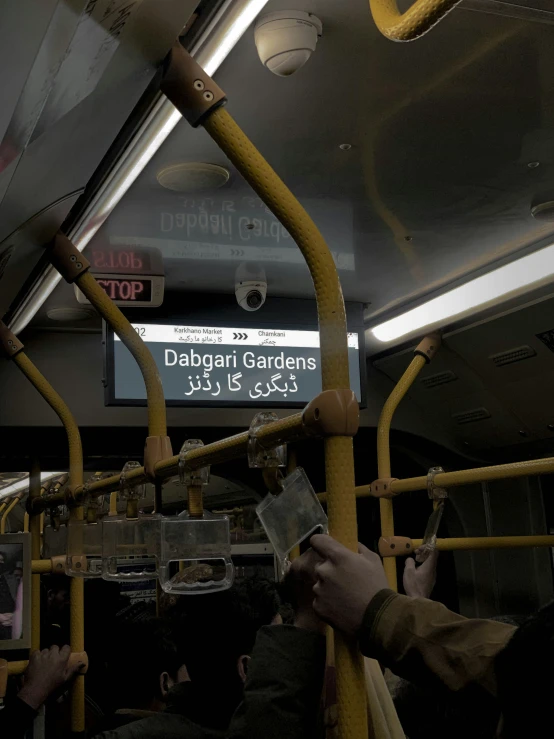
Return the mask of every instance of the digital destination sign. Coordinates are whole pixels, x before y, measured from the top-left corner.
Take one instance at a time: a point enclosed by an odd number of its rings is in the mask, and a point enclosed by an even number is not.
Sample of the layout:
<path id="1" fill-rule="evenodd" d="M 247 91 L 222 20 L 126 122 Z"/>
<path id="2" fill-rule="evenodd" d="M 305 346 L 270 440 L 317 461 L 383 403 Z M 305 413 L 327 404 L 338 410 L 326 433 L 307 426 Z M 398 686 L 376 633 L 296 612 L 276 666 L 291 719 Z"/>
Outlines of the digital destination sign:
<path id="1" fill-rule="evenodd" d="M 132 307 L 159 307 L 163 302 L 165 282 L 164 277 L 163 258 L 158 250 L 151 248 L 100 246 L 94 245 L 86 251 L 91 263 L 91 273 L 110 298 L 117 306 Z M 78 302 L 88 304 L 89 302 L 85 295 L 74 285 L 75 292 Z"/>
<path id="2" fill-rule="evenodd" d="M 152 295 L 152 279 L 126 279 L 104 278 L 97 278 L 98 283 L 112 300 L 117 301 L 128 301 L 132 302 L 145 301 L 150 302 Z"/>
<path id="3" fill-rule="evenodd" d="M 157 364 L 162 380 L 166 400 L 170 405 L 225 406 L 283 406 L 288 407 L 305 404 L 321 391 L 321 357 L 318 331 L 270 328 L 151 324 L 132 324 L 148 346 Z M 116 335 L 109 331 L 107 344 L 108 354 L 108 404 L 145 404 L 146 394 L 141 373 L 133 357 Z M 361 396 L 359 333 L 348 333 L 348 345 L 350 384 L 360 402 Z"/>

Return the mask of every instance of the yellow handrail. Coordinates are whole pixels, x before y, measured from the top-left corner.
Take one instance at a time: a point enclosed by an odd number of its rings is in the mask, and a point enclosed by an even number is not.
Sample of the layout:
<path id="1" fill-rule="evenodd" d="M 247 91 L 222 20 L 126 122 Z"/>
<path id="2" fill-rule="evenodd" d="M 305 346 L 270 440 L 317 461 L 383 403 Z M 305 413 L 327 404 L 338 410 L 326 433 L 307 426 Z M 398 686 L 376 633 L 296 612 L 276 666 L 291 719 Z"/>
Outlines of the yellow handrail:
<path id="1" fill-rule="evenodd" d="M 405 13 L 400 13 L 396 0 L 370 0 L 370 7 L 376 26 L 381 33 L 391 40 L 401 42 L 412 41 L 422 36 L 441 20 L 444 16 L 458 4 L 461 0 L 417 0 Z"/>
<path id="2" fill-rule="evenodd" d="M 4 534 L 7 520 L 8 517 L 11 512 L 20 501 L 22 496 L 18 494 L 12 500 L 4 512 L 0 521 L 0 534 Z"/>
<path id="3" fill-rule="evenodd" d="M 393 416 L 399 404 L 409 390 L 422 368 L 434 355 L 440 343 L 440 338 L 436 333 L 423 339 L 416 349 L 416 354 L 384 404 L 378 423 L 377 432 L 377 453 L 378 479 L 391 478 L 390 441 L 390 430 Z M 391 499 L 381 498 L 379 502 L 380 506 L 381 534 L 386 538 L 394 535 L 393 503 Z M 396 561 L 392 558 L 384 558 L 384 566 L 390 588 L 396 591 L 397 587 Z"/>
<path id="4" fill-rule="evenodd" d="M 146 386 L 148 415 L 148 427 L 150 436 L 167 436 L 166 410 L 165 401 L 161 379 L 157 366 L 148 348 L 120 310 L 112 301 L 98 284 L 92 274 L 87 271 L 83 273 L 75 279 L 75 283 L 104 319 L 111 327 L 131 353 L 139 366 Z"/>
<path id="5" fill-rule="evenodd" d="M 42 396 L 61 420 L 67 435 L 69 450 L 69 486 L 72 491 L 83 484 L 83 455 L 80 434 L 77 424 L 71 412 L 65 402 L 22 350 L 12 357 L 14 362 Z"/>
<path id="6" fill-rule="evenodd" d="M 8 504 L 9 506 L 10 500 L 11 502 L 11 497 L 6 497 L 0 504 L 0 513 L 1 515 Z"/>
<path id="7" fill-rule="evenodd" d="M 523 477 L 530 475 L 537 475 L 554 473 L 554 457 L 548 457 L 543 459 L 525 461 L 471 469 L 440 473 L 435 476 L 434 482 L 437 487 L 453 487 L 480 482 Z M 427 489 L 427 476 L 418 477 L 396 480 L 391 483 L 391 492 L 396 495 L 401 493 Z"/>
<path id="8" fill-rule="evenodd" d="M 205 466 L 218 464 L 247 455 L 249 432 L 244 432 L 188 451 L 186 455 L 186 466 L 192 470 Z M 257 437 L 268 447 L 306 437 L 306 428 L 303 421 L 303 413 L 298 413 L 263 426 L 257 433 Z M 87 488 L 87 494 L 95 496 L 120 490 L 120 475 L 117 474 L 89 484 Z M 155 466 L 156 476 L 162 480 L 178 474 L 179 455 L 158 462 Z M 38 503 L 37 509 L 49 508 L 63 503 L 65 499 L 63 493 L 46 494 Z M 126 479 L 135 485 L 148 480 L 143 466 L 127 473 Z M 80 488 L 75 492 L 74 499 L 81 503 L 84 489 Z"/>
<path id="9" fill-rule="evenodd" d="M 40 649 L 40 574 L 32 574 L 31 581 L 31 652 Z M 40 514 L 30 515 L 30 522 L 29 526 L 31 541 L 31 554 L 32 560 L 39 560 L 41 557 L 40 534 Z M 29 496 L 30 500 L 40 497 L 42 490 L 40 480 L 40 467 L 37 460 L 32 461 L 29 479 Z"/>
<path id="10" fill-rule="evenodd" d="M 554 547 L 554 535 L 523 535 L 521 536 L 513 536 L 440 538 L 436 540 L 436 550 L 441 551 L 456 551 L 473 550 L 542 547 Z M 405 555 L 406 551 L 410 553 L 423 544 L 423 539 L 411 539 L 411 548 L 407 550 L 399 547 L 389 553 L 386 559 Z"/>
<path id="11" fill-rule="evenodd" d="M 208 114 L 201 123 L 206 130 L 296 242 L 305 258 L 314 283 L 319 321 L 323 389 L 349 389 L 347 333 L 344 302 L 338 276 L 331 252 L 315 224 L 298 201 L 257 150 L 227 111 L 220 107 Z M 325 439 L 325 460 L 328 500 L 329 531 L 332 535 L 353 551 L 357 551 L 357 532 L 352 437 L 335 436 Z M 355 643 L 335 633 L 335 648 L 339 733 L 341 737 L 366 739 L 368 735 L 365 683 L 363 664 Z"/>
<path id="12" fill-rule="evenodd" d="M 70 581 L 70 646 L 72 652 L 84 652 L 85 648 L 84 641 L 84 577 L 72 577 Z M 85 680 L 84 675 L 77 675 L 71 687 L 71 730 L 77 735 L 84 734 L 85 728 Z M 84 516 L 83 507 L 77 507 L 70 511 L 71 520 L 82 521 Z"/>

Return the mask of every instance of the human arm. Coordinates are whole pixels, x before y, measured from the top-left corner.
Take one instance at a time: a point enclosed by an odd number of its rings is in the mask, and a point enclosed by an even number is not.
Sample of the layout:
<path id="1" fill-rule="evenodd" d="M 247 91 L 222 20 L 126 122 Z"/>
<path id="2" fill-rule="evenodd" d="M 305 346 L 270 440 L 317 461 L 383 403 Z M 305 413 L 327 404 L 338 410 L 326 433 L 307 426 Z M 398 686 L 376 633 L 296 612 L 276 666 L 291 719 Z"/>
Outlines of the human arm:
<path id="1" fill-rule="evenodd" d="M 0 736 L 12 739 L 19 739 L 23 737 L 32 724 L 38 712 L 17 696 L 0 711 Z"/>
<path id="2" fill-rule="evenodd" d="M 24 685 L 14 699 L 8 703 L 4 709 L 0 711 L 0 736 L 15 739 L 23 736 L 33 723 L 39 709 L 49 696 L 70 679 L 80 670 L 81 664 L 70 666 L 69 661 L 71 651 L 69 646 L 65 646 L 61 650 L 57 647 L 34 652 L 31 656 L 26 670 L 24 674 Z"/>
<path id="3" fill-rule="evenodd" d="M 353 553 L 328 536 L 312 536 L 311 544 L 323 560 L 315 566 L 317 582 L 314 588 L 314 607 L 317 614 L 333 626 L 353 636 L 357 634 L 362 654 L 377 659 L 399 676 L 436 685 L 442 683 L 452 690 L 457 690 L 472 682 L 478 683 L 494 694 L 496 690 L 494 659 L 514 633 L 514 627 L 482 619 L 467 619 L 446 609 L 442 604 L 427 600 L 399 595 L 389 590 L 380 557 L 360 544 L 360 554 Z"/>

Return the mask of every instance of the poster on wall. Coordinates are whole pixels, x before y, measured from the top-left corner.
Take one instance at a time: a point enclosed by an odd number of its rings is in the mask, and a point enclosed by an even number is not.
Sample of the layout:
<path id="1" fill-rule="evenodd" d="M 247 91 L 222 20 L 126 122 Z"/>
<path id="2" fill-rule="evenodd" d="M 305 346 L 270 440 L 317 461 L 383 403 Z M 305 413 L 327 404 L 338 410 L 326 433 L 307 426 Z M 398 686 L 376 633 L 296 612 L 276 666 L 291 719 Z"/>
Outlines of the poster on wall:
<path id="1" fill-rule="evenodd" d="M 168 405 L 283 407 L 303 406 L 321 391 L 321 355 L 318 331 L 270 327 L 243 327 L 152 324 L 138 323 L 132 325 L 150 349 L 158 367 Z M 108 376 L 106 404 L 123 405 L 144 405 L 146 401 L 144 381 L 135 360 L 119 338 L 109 331 L 106 343 Z M 362 388 L 360 362 L 360 335 L 354 332 L 348 334 L 348 349 L 350 384 L 358 399 L 362 402 Z"/>
<path id="2" fill-rule="evenodd" d="M 0 539 L 0 651 L 26 649 L 30 647 L 30 595 L 31 573 L 30 538 L 28 534 L 1 534 Z"/>

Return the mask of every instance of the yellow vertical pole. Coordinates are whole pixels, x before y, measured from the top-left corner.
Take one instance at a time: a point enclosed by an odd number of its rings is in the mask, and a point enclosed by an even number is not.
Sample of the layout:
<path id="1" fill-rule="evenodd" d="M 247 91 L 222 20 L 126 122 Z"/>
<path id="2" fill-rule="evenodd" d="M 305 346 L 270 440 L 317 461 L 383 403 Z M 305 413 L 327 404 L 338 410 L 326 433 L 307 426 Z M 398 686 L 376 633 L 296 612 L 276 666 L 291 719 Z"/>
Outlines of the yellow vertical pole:
<path id="1" fill-rule="evenodd" d="M 85 651 L 84 636 L 84 579 L 79 577 L 72 577 L 70 585 L 70 644 L 72 652 L 81 652 Z M 71 729 L 74 734 L 83 734 L 85 730 L 85 690 L 84 675 L 78 675 L 73 682 L 71 689 Z M 84 507 L 78 507 L 71 510 L 70 517 L 76 521 L 82 521 L 84 517 Z"/>
<path id="2" fill-rule="evenodd" d="M 162 84 L 162 90 L 193 126 L 202 125 L 269 209 L 283 225 L 297 244 L 305 259 L 314 283 L 319 322 L 322 386 L 323 391 L 346 391 L 335 395 L 351 404 L 346 317 L 343 297 L 336 267 L 328 246 L 309 215 L 221 104 L 225 101 L 225 95 L 178 43 L 173 47 Z M 347 424 L 343 433 L 325 438 L 325 460 L 329 529 L 331 535 L 352 551 L 357 551 L 358 545 L 354 488 L 354 467 L 352 438 Z M 367 702 L 363 662 L 355 640 L 347 638 L 337 632 L 335 636 L 335 652 L 339 738 L 344 739 L 368 739 Z M 345 419 L 349 413 L 345 406 Z"/>
<path id="3" fill-rule="evenodd" d="M 322 390 L 350 389 L 345 307 L 337 272 L 330 250 L 311 218 L 224 108 L 219 107 L 203 118 L 202 125 L 264 202 L 292 236 L 305 258 L 314 283 L 318 312 L 321 354 Z M 352 551 L 357 551 L 358 545 L 354 475 L 353 442 L 351 436 L 330 436 L 324 440 L 327 489 L 327 506 L 330 534 Z M 335 631 L 335 655 L 339 738 L 344 739 L 368 739 L 367 702 L 363 662 L 355 641 Z"/>
<path id="4" fill-rule="evenodd" d="M 415 356 L 389 396 L 383 407 L 378 423 L 377 434 L 377 452 L 378 478 L 382 480 L 391 477 L 390 441 L 390 429 L 393 416 L 399 404 L 406 394 L 423 367 L 434 355 L 440 344 L 440 339 L 438 335 L 434 334 L 423 339 L 415 350 Z M 381 536 L 386 537 L 394 536 L 394 521 L 392 500 L 381 498 L 380 502 Z M 396 561 L 394 557 L 385 557 L 383 562 L 390 589 L 397 590 L 397 578 Z"/>
<path id="5" fill-rule="evenodd" d="M 20 501 L 22 496 L 18 493 L 12 500 L 4 512 L 0 521 L 0 533 L 3 534 L 5 533 L 5 529 L 8 517 L 11 512 Z"/>
<path id="6" fill-rule="evenodd" d="M 33 574 L 31 588 L 31 653 L 40 649 L 40 574 Z M 40 544 L 40 513 L 30 516 L 30 521 L 29 525 L 31 540 L 31 556 L 32 560 L 39 560 L 41 557 Z M 33 459 L 31 466 L 29 484 L 29 498 L 32 499 L 41 496 L 40 470 L 40 466 L 37 459 Z"/>
<path id="7" fill-rule="evenodd" d="M 29 516 L 28 512 L 25 512 L 24 517 L 24 522 L 23 529 L 24 533 L 28 533 L 29 531 Z"/>
<path id="8" fill-rule="evenodd" d="M 11 498 L 12 497 L 6 497 L 0 504 L 0 515 L 2 514 L 5 508 L 9 505 Z"/>

